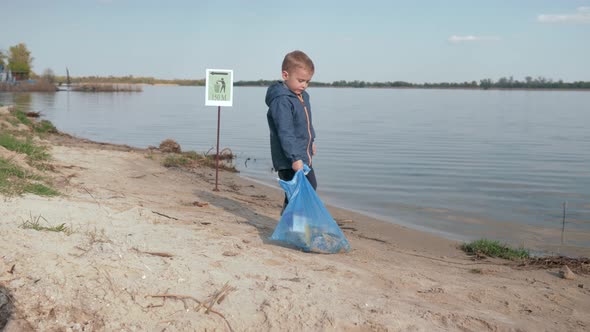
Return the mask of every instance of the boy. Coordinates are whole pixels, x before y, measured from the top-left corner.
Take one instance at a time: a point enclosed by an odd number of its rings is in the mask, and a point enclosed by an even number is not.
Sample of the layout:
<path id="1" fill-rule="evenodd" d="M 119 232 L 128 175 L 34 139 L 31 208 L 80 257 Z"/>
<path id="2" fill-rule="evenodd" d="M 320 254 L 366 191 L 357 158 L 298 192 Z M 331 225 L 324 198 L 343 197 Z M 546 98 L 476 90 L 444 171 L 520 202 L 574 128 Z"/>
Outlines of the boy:
<path id="1" fill-rule="evenodd" d="M 285 56 L 282 65 L 282 81 L 275 82 L 268 88 L 266 96 L 266 103 L 268 107 L 267 118 L 270 131 L 270 137 L 271 153 L 274 169 L 278 171 L 279 178 L 286 181 L 290 181 L 298 170 L 303 169 L 303 165 L 307 164 L 311 169 L 306 176 L 313 188 L 316 189 L 317 184 L 312 164 L 312 158 L 316 151 L 315 141 L 315 132 L 313 128 L 309 94 L 305 91 L 314 73 L 314 65 L 312 61 L 303 51 L 293 51 Z M 288 202 L 286 195 L 283 210 L 283 212 Z"/>

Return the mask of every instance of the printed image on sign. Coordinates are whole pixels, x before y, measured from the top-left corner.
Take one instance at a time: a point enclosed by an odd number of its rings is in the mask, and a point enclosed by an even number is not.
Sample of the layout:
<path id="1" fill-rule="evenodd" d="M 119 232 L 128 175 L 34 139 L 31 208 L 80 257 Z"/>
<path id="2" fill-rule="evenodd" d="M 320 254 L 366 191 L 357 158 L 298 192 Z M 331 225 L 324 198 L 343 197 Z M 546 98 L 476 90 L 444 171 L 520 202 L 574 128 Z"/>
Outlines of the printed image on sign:
<path id="1" fill-rule="evenodd" d="M 213 69 L 206 69 L 206 99 L 205 106 L 232 106 L 233 98 L 233 70 Z"/>

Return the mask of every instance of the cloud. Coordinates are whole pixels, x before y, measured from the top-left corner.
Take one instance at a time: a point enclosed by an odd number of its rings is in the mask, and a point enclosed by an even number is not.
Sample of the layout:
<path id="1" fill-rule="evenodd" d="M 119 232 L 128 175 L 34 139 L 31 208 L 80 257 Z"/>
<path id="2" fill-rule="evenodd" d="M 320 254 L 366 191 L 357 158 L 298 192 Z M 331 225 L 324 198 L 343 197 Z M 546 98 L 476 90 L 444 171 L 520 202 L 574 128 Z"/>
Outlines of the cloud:
<path id="1" fill-rule="evenodd" d="M 449 42 L 457 44 L 458 43 L 471 42 L 492 41 L 499 41 L 501 37 L 493 36 L 479 36 L 467 35 L 463 36 L 453 35 L 448 38 Z"/>
<path id="2" fill-rule="evenodd" d="M 541 14 L 537 16 L 537 21 L 541 23 L 590 23 L 590 7 L 578 7 L 575 13 L 567 14 Z"/>

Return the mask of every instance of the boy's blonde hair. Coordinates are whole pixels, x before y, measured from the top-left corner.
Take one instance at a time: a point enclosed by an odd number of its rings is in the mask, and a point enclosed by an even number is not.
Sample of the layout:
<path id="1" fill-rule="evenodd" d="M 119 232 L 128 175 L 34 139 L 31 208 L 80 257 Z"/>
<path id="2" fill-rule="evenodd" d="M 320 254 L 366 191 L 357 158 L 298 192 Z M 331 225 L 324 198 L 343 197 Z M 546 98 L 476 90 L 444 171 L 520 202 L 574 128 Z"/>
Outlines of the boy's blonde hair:
<path id="1" fill-rule="evenodd" d="M 282 65 L 282 71 L 291 72 L 293 69 L 300 68 L 311 71 L 313 74 L 315 70 L 312 60 L 302 51 L 297 50 L 287 54 L 284 58 Z"/>

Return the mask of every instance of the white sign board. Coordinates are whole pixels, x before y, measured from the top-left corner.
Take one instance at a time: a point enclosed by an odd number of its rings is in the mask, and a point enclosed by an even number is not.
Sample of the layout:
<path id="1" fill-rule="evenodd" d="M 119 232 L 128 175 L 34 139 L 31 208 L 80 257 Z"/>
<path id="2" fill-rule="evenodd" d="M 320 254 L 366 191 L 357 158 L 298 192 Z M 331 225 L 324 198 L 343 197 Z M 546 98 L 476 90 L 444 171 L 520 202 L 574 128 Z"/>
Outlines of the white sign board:
<path id="1" fill-rule="evenodd" d="M 206 69 L 206 97 L 205 106 L 227 106 L 231 107 L 233 102 L 233 70 L 217 69 Z"/>

